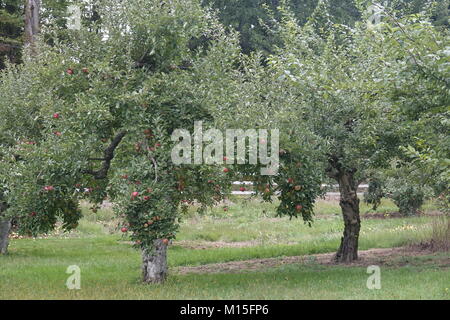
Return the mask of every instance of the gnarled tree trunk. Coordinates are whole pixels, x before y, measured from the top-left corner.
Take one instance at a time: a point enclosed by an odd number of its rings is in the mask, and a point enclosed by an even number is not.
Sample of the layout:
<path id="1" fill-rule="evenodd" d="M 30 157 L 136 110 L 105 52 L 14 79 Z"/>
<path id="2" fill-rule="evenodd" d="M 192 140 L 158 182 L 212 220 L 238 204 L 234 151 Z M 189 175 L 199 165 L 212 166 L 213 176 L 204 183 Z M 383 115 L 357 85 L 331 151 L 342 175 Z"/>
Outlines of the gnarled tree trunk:
<path id="1" fill-rule="evenodd" d="M 154 246 L 154 250 L 152 251 L 145 249 L 142 252 L 143 266 L 142 265 L 143 273 L 143 281 L 146 283 L 162 283 L 166 280 L 168 270 L 167 261 L 167 245 L 160 239 L 155 241 Z"/>
<path id="2" fill-rule="evenodd" d="M 335 261 L 337 262 L 346 263 L 354 261 L 358 259 L 358 243 L 361 224 L 360 220 L 359 203 L 359 199 L 357 193 L 358 184 L 354 180 L 354 173 L 350 171 L 341 171 L 337 174 L 336 179 L 339 183 L 340 195 L 340 205 L 342 212 L 345 226 L 343 235 L 339 249 L 335 256 Z"/>

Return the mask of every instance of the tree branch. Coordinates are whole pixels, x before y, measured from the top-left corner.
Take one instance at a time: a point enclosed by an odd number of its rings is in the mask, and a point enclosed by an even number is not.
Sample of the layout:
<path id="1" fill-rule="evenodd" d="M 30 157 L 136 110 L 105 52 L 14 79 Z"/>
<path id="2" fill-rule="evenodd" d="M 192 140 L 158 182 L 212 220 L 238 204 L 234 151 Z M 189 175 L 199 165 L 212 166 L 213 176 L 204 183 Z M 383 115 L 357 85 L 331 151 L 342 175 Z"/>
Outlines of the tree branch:
<path id="1" fill-rule="evenodd" d="M 111 161 L 113 160 L 114 156 L 114 152 L 125 136 L 127 132 L 123 131 L 116 135 L 109 146 L 104 150 L 104 158 L 93 158 L 89 160 L 94 160 L 103 161 L 102 167 L 98 170 L 87 170 L 83 172 L 87 174 L 93 175 L 95 179 L 100 180 L 106 178 L 111 165 Z"/>
<path id="2" fill-rule="evenodd" d="M 0 52 L 7 52 L 11 51 L 15 49 L 20 49 L 21 47 L 21 46 L 8 43 L 0 43 Z"/>

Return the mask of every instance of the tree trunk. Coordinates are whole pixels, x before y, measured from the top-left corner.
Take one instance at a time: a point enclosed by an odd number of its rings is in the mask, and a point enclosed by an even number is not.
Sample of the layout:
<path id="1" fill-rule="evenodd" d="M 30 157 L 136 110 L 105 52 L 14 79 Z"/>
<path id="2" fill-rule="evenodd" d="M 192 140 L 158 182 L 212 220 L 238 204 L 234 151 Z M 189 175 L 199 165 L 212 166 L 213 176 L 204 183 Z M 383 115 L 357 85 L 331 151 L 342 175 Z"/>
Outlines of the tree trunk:
<path id="1" fill-rule="evenodd" d="M 3 194 L 0 190 L 0 255 L 3 254 L 7 254 L 7 251 L 9 243 L 9 235 L 11 227 L 11 220 L 3 217 L 1 216 L 7 208 L 7 204 L 4 201 Z"/>
<path id="2" fill-rule="evenodd" d="M 146 283 L 162 283 L 166 280 L 168 270 L 167 261 L 167 244 L 164 244 L 162 240 L 160 239 L 155 241 L 154 250 L 150 251 L 143 249 L 142 253 L 143 263 L 143 281 Z"/>
<path id="3" fill-rule="evenodd" d="M 339 173 L 336 178 L 339 184 L 340 194 L 340 205 L 342 212 L 345 226 L 343 235 L 339 249 L 335 256 L 335 261 L 339 263 L 348 263 L 358 259 L 358 244 L 361 222 L 360 224 L 359 202 L 360 202 L 357 195 L 358 184 L 354 182 L 354 173 L 347 171 Z"/>
<path id="4" fill-rule="evenodd" d="M 1 219 L 0 217 L 0 255 L 8 254 L 7 253 L 9 242 L 9 235 L 11 227 L 11 221 L 8 219 Z"/>
<path id="5" fill-rule="evenodd" d="M 39 32 L 39 20 L 40 0 L 27 0 L 25 8 L 25 45 L 33 45 L 35 41 L 36 36 Z"/>

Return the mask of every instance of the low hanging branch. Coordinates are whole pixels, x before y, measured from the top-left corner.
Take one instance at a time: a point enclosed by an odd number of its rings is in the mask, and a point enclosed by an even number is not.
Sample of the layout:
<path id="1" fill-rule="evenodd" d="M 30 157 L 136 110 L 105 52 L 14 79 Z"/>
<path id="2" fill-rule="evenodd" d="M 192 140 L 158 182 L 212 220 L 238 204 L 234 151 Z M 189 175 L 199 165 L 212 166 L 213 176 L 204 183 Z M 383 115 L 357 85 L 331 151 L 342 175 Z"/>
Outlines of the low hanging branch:
<path id="1" fill-rule="evenodd" d="M 88 160 L 95 161 L 103 161 L 102 167 L 98 170 L 87 170 L 83 172 L 87 174 L 93 175 L 95 179 L 100 180 L 106 178 L 111 165 L 111 161 L 113 160 L 114 156 L 114 152 L 125 136 L 127 132 L 123 131 L 115 136 L 111 143 L 104 151 L 104 158 L 91 158 Z"/>

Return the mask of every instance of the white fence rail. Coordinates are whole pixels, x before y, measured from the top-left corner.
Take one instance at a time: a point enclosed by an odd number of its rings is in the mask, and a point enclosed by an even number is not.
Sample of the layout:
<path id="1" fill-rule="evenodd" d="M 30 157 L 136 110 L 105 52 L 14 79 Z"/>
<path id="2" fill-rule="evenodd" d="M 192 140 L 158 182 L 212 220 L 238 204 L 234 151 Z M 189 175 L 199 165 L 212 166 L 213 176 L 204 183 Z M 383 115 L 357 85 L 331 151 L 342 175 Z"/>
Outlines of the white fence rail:
<path id="1" fill-rule="evenodd" d="M 250 190 L 242 191 L 236 190 L 238 191 L 232 191 L 233 196 L 234 195 L 251 195 L 255 194 L 255 192 Z M 246 186 L 252 186 L 254 182 L 248 181 L 235 181 L 231 184 L 235 185 Z M 358 190 L 359 190 L 358 195 L 362 195 L 368 188 L 368 184 L 363 184 L 359 185 Z M 340 186 L 336 185 L 332 185 L 322 184 L 323 188 L 327 187 L 331 187 L 335 189 L 336 189 Z M 329 196 L 339 196 L 339 192 L 327 192 L 328 197 Z"/>

